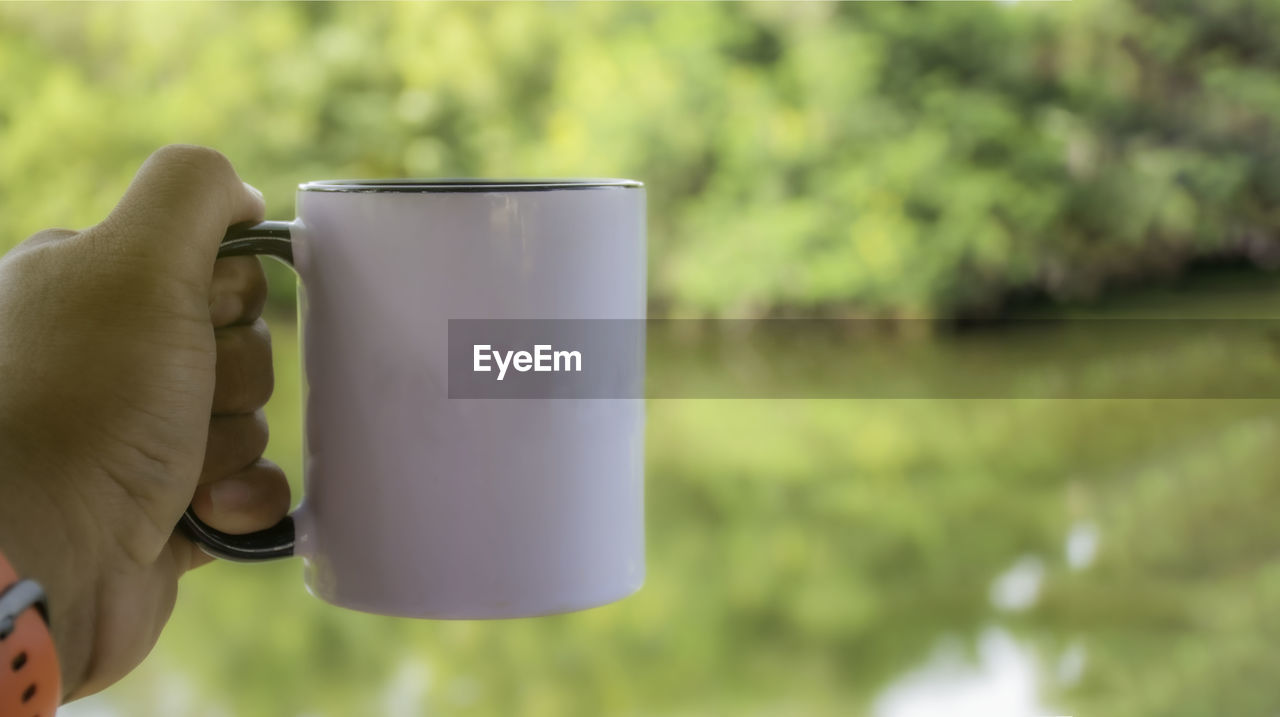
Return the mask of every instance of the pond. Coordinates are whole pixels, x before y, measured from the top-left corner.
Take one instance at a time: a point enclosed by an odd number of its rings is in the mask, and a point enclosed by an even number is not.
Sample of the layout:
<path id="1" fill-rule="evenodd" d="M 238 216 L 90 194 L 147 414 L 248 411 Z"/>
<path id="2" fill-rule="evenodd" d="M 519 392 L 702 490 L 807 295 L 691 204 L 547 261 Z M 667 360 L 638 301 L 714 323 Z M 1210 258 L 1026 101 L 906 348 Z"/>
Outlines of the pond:
<path id="1" fill-rule="evenodd" d="M 185 577 L 175 615 L 152 656 L 125 682 L 62 711 L 72 717 L 120 715 L 547 715 L 817 715 L 1030 717 L 1034 715 L 1264 715 L 1280 710 L 1280 684 L 1271 678 L 1280 662 L 1280 529 L 1275 518 L 1280 499 L 1280 404 L 1270 398 L 1246 398 L 1280 356 L 1253 334 L 1228 332 L 1208 343 L 1195 331 L 1159 352 L 1117 351 L 1110 333 L 997 325 L 919 338 L 886 337 L 879 356 L 925 347 L 932 360 L 970 362 L 976 341 L 993 377 L 1017 374 L 1024 356 L 1057 387 L 1084 376 L 1109 388 L 1075 396 L 1059 390 L 957 391 L 835 399 L 650 399 L 648 432 L 649 581 L 639 594 L 610 606 L 572 615 L 503 622 L 428 622 L 383 618 L 332 608 L 305 593 L 297 560 L 258 566 L 216 564 Z M 1280 278 L 1217 271 L 1190 281 L 1130 294 L 1083 311 L 1094 318 L 1270 318 L 1280 311 Z M 269 410 L 273 433 L 269 455 L 298 477 L 300 448 L 296 338 L 288 315 L 275 319 L 278 389 Z M 893 359 L 867 363 L 837 342 L 808 348 L 803 360 L 889 385 L 900 379 Z M 658 337 L 650 360 L 653 373 L 685 372 L 692 358 Z M 713 376 L 729 369 L 708 360 L 692 369 Z"/>

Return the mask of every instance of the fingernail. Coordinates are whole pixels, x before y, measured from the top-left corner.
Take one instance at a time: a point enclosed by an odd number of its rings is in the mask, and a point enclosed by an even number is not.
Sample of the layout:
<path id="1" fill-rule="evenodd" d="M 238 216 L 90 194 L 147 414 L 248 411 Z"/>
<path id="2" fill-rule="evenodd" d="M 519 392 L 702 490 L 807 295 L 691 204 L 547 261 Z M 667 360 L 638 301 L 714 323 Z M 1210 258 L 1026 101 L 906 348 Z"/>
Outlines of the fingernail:
<path id="1" fill-rule="evenodd" d="M 214 483 L 210 486 L 209 496 L 215 510 L 222 512 L 233 512 L 241 510 L 254 503 L 254 487 L 247 481 L 236 478 L 228 478 Z"/>
<path id="2" fill-rule="evenodd" d="M 221 327 L 234 323 L 239 317 L 243 309 L 242 301 L 236 294 L 228 293 L 226 294 L 217 294 L 210 303 L 210 317 L 212 325 Z"/>
<path id="3" fill-rule="evenodd" d="M 263 193 L 258 189 L 252 185 L 246 182 L 242 182 L 247 190 L 261 199 L 264 198 Z"/>

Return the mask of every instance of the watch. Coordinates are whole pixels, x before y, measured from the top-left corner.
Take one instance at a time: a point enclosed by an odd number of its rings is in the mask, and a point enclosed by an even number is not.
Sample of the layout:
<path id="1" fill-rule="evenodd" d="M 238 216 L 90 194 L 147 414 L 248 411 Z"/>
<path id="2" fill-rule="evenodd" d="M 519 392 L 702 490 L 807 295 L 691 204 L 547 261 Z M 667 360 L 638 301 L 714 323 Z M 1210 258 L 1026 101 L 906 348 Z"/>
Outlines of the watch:
<path id="1" fill-rule="evenodd" d="M 44 591 L 34 580 L 20 579 L 8 561 L 0 553 L 0 717 L 53 717 L 61 699 L 60 675 L 53 638 L 48 628 L 48 614 Z"/>

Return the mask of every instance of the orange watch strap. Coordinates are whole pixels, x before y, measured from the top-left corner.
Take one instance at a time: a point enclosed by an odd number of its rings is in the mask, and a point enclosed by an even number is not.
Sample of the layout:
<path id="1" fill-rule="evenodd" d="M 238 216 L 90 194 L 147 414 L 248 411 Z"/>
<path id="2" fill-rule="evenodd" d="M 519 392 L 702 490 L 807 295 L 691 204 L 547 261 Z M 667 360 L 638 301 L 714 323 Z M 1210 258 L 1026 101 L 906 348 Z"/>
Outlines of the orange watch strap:
<path id="1" fill-rule="evenodd" d="M 4 556 L 0 553 L 0 717 L 53 717 L 61 699 L 60 673 L 53 639 L 47 625 L 42 591 L 33 580 L 21 580 Z"/>

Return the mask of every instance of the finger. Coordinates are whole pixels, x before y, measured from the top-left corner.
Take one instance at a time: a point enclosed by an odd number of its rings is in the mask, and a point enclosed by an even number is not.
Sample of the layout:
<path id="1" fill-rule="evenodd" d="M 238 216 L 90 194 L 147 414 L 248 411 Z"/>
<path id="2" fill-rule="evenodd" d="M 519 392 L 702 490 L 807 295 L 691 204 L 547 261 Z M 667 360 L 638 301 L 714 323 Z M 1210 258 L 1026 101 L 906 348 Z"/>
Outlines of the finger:
<path id="1" fill-rule="evenodd" d="M 56 243 L 77 235 L 75 231 L 55 228 L 43 230 L 32 235 L 12 249 L 8 255 L 15 255 L 23 251 L 33 249 L 47 244 Z"/>
<path id="2" fill-rule="evenodd" d="M 243 469 L 261 457 L 268 443 L 268 424 L 262 411 L 249 414 L 214 416 L 210 419 L 204 462 L 199 483 L 207 484 Z"/>
<path id="3" fill-rule="evenodd" d="M 239 324 L 250 324 L 260 316 L 266 301 L 268 290 L 265 272 L 257 257 L 247 256 L 237 256 L 217 260 L 214 264 L 210 294 L 210 317 L 214 327 L 222 327 Z"/>
<path id="4" fill-rule="evenodd" d="M 159 264 L 187 279 L 209 281 L 209 269 L 215 258 L 218 245 L 228 226 L 240 222 L 261 220 L 266 210 L 261 193 L 242 182 L 228 159 L 215 150 L 191 145 L 170 145 L 157 150 L 143 164 L 118 204 L 100 225 L 103 240 L 112 242 L 130 255 L 156 258 Z"/>
<path id="5" fill-rule="evenodd" d="M 247 326 L 232 326 L 215 330 L 216 352 L 215 383 L 211 414 L 218 415 L 251 413 L 264 406 L 272 393 L 274 380 L 271 353 L 270 337 L 265 321 L 260 318 Z"/>
<path id="6" fill-rule="evenodd" d="M 198 486 L 190 505 L 202 520 L 215 529 L 234 534 L 243 534 L 271 527 L 287 514 L 290 502 L 290 490 L 283 472 L 277 465 L 265 460 L 259 460 L 245 469 L 209 484 Z"/>

